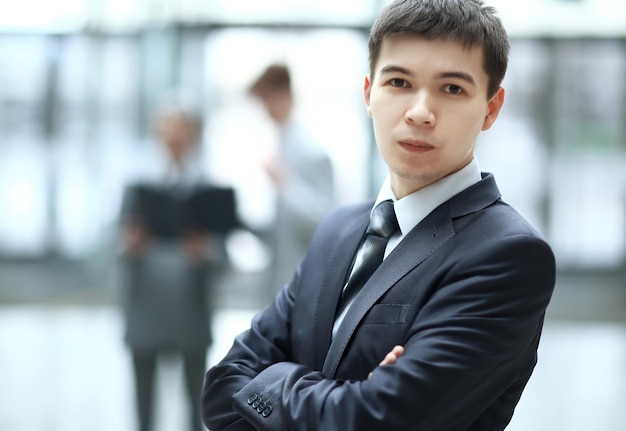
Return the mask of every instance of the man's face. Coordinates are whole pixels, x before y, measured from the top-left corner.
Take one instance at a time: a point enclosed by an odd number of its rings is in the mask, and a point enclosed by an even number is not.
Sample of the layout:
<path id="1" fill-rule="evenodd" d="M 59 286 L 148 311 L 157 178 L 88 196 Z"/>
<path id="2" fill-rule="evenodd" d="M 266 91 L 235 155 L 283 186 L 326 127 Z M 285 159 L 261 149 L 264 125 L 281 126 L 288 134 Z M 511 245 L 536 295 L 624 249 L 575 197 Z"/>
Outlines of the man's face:
<path id="1" fill-rule="evenodd" d="M 389 169 L 392 188 L 397 198 L 401 198 L 461 169 L 471 161 L 477 137 L 481 130 L 487 130 L 494 122 L 504 101 L 504 90 L 500 89 L 491 99 L 487 99 L 488 76 L 483 69 L 483 57 L 481 48 L 466 49 L 460 42 L 441 40 L 427 40 L 416 36 L 403 34 L 384 39 L 376 66 L 373 81 L 367 75 L 364 86 L 364 93 L 368 113 L 373 121 L 374 133 L 378 148 Z"/>
<path id="2" fill-rule="evenodd" d="M 278 123 L 284 122 L 289 116 L 292 104 L 291 96 L 288 90 L 276 90 L 275 92 L 269 93 L 262 96 L 261 99 L 268 115 L 274 121 Z"/>
<path id="3" fill-rule="evenodd" d="M 195 127 L 189 120 L 182 116 L 174 115 L 170 115 L 163 118 L 161 118 L 157 126 L 157 131 L 161 140 L 167 151 L 173 160 L 179 162 L 196 146 L 197 131 Z"/>

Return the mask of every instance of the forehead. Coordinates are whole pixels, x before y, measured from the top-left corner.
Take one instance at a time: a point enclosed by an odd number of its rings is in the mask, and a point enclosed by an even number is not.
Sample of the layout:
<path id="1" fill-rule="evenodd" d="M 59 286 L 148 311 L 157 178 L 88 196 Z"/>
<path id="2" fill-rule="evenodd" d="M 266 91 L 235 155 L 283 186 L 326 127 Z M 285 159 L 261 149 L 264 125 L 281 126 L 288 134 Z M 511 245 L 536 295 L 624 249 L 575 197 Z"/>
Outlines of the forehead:
<path id="1" fill-rule="evenodd" d="M 390 66 L 399 66 L 422 76 L 431 73 L 438 74 L 450 72 L 463 72 L 471 75 L 477 83 L 487 85 L 488 78 L 483 65 L 483 49 L 479 46 L 467 47 L 457 40 L 437 39 L 432 40 L 409 34 L 398 34 L 384 38 L 382 43 L 378 59 L 375 68 L 375 74 L 379 73 Z"/>

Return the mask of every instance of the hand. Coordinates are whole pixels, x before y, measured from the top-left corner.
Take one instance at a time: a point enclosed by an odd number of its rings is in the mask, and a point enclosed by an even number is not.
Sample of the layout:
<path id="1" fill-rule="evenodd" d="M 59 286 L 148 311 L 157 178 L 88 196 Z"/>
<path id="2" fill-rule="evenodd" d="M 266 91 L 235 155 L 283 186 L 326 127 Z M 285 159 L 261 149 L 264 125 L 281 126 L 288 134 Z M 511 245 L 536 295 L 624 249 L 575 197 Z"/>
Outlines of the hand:
<path id="1" fill-rule="evenodd" d="M 280 188 L 286 183 L 287 179 L 287 172 L 286 168 L 284 164 L 278 156 L 274 156 L 266 158 L 263 162 L 263 166 L 265 170 L 272 182 L 276 187 Z"/>
<path id="2" fill-rule="evenodd" d="M 208 235 L 198 231 L 192 230 L 188 230 L 183 237 L 183 247 L 189 260 L 193 262 L 198 262 L 207 258 L 208 256 L 207 244 L 209 241 Z"/>
<path id="3" fill-rule="evenodd" d="M 396 345 L 385 357 L 379 364 L 379 366 L 391 365 L 394 364 L 397 360 L 399 358 L 403 355 L 405 351 L 403 346 Z M 372 375 L 371 371 L 367 377 L 370 378 Z"/>
<path id="4" fill-rule="evenodd" d="M 123 230 L 123 239 L 129 252 L 134 255 L 141 255 L 147 246 L 149 241 L 149 233 L 142 223 L 136 221 L 132 221 L 127 224 Z"/>

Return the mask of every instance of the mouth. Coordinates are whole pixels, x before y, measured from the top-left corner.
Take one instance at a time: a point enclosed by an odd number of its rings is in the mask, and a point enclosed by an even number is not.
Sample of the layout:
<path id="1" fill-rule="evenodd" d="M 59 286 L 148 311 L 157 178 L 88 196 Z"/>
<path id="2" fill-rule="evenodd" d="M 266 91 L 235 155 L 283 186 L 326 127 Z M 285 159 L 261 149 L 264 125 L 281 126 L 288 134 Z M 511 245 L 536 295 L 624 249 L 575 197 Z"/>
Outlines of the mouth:
<path id="1" fill-rule="evenodd" d="M 398 141 L 399 145 L 406 150 L 410 152 L 417 153 L 424 153 L 435 149 L 435 147 L 427 142 L 426 141 L 410 139 L 405 139 Z"/>

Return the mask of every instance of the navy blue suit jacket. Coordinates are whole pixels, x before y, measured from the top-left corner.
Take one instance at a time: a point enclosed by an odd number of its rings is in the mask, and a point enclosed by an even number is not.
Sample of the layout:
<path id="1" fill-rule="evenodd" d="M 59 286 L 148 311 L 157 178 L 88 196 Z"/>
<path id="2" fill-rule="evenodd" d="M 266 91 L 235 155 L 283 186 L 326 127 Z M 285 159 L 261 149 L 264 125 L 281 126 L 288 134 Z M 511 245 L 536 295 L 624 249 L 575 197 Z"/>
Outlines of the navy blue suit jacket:
<path id="1" fill-rule="evenodd" d="M 226 358 L 208 371 L 202 397 L 203 419 L 211 431 L 269 430 L 362 431 L 493 431 L 505 429 L 535 365 L 542 323 L 555 284 L 555 260 L 548 243 L 512 208 L 502 201 L 493 176 L 487 173 L 482 180 L 438 207 L 412 230 L 375 271 L 356 298 L 332 342 L 331 335 L 336 304 L 354 254 L 364 234 L 373 202 L 338 209 L 322 222 L 291 283 L 280 292 L 273 303 L 253 319 L 250 329 L 237 337 Z M 405 354 L 393 365 L 376 367 L 396 344 L 405 346 Z"/>

